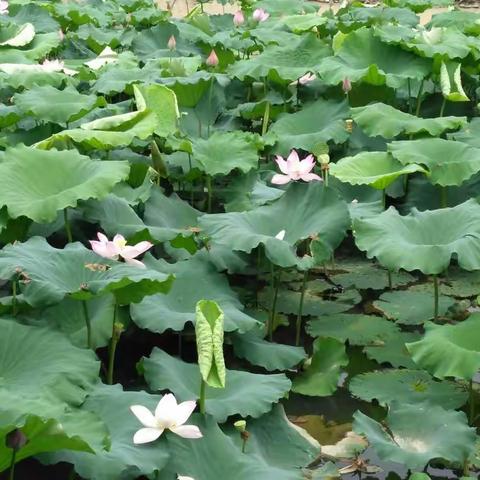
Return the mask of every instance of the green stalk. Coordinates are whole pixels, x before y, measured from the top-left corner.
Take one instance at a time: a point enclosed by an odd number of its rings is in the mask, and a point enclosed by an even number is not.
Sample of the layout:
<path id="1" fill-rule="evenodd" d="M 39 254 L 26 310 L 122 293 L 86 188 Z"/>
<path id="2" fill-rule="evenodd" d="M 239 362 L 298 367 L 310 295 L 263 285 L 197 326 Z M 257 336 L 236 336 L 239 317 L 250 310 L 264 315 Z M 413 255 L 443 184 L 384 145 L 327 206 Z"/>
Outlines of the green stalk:
<path id="1" fill-rule="evenodd" d="M 68 243 L 72 243 L 74 241 L 73 240 L 70 223 L 69 223 L 67 207 L 63 210 L 64 218 L 65 230 L 66 232 Z"/>
<path id="2" fill-rule="evenodd" d="M 386 206 L 386 190 L 385 187 L 382 191 L 382 202 L 383 210 L 385 210 Z"/>
<path id="3" fill-rule="evenodd" d="M 437 274 L 433 276 L 434 286 L 434 318 L 435 322 L 438 318 L 439 304 L 439 287 Z"/>
<path id="4" fill-rule="evenodd" d="M 87 331 L 87 344 L 89 349 L 93 349 L 92 331 L 91 324 L 91 320 L 89 315 L 88 308 L 86 300 L 83 300 L 82 303 L 83 310 Z"/>
<path id="5" fill-rule="evenodd" d="M 408 97 L 409 95 L 408 102 L 408 110 L 411 115 L 412 112 L 412 105 L 411 98 L 412 100 L 411 89 L 411 82 L 410 78 L 407 79 L 408 89 Z"/>
<path id="6" fill-rule="evenodd" d="M 274 324 L 276 313 L 276 308 L 278 296 L 278 292 L 280 284 L 282 271 L 280 269 L 275 282 L 275 277 L 274 266 L 271 262 L 272 285 L 273 289 L 273 296 L 271 310 L 270 321 L 268 326 L 269 328 L 269 340 L 273 342 L 273 336 Z"/>
<path id="7" fill-rule="evenodd" d="M 392 274 L 390 270 L 386 271 L 388 272 L 388 284 L 389 290 L 392 290 L 393 288 Z"/>
<path id="8" fill-rule="evenodd" d="M 207 212 L 210 213 L 212 212 L 212 195 L 213 193 L 212 182 L 211 178 L 208 174 L 206 178 L 207 188 Z"/>
<path id="9" fill-rule="evenodd" d="M 206 382 L 205 382 L 202 377 L 201 381 L 200 394 L 200 398 L 199 403 L 200 413 L 205 414 L 206 412 L 205 408 L 206 396 Z"/>
<path id="10" fill-rule="evenodd" d="M 246 452 L 246 448 L 248 437 L 246 435 L 242 435 L 242 453 L 245 454 Z"/>
<path id="11" fill-rule="evenodd" d="M 117 304 L 115 301 L 114 310 L 112 324 L 112 334 L 110 342 L 109 351 L 108 365 L 107 374 L 107 384 L 112 386 L 113 382 L 113 377 L 115 358 L 115 354 L 117 345 L 119 338 L 119 331 L 116 320 L 117 312 Z"/>
<path id="12" fill-rule="evenodd" d="M 212 112 L 211 103 L 212 99 L 213 81 L 213 77 L 214 79 L 213 75 L 210 80 L 209 92 L 208 101 L 208 112 L 209 118 L 208 116 L 207 133 L 207 139 L 210 135 L 210 132 L 212 120 Z"/>
<path id="13" fill-rule="evenodd" d="M 296 324 L 296 336 L 295 345 L 298 346 L 300 345 L 300 341 L 302 321 L 303 311 L 304 299 L 308 274 L 308 270 L 305 270 L 302 282 L 301 294 Z"/>
<path id="14" fill-rule="evenodd" d="M 446 105 L 446 99 L 444 96 L 443 99 L 440 111 L 439 117 L 443 117 L 444 116 L 444 112 Z"/>
<path id="15" fill-rule="evenodd" d="M 270 103 L 268 100 L 266 103 L 262 126 L 262 136 L 264 136 L 266 134 L 268 127 L 270 112 Z"/>
<path id="16" fill-rule="evenodd" d="M 190 184 L 190 201 L 193 207 L 194 199 L 194 188 L 193 181 L 191 181 Z M 190 173 L 192 169 L 192 162 L 191 155 L 188 151 L 189 170 Z"/>
<path id="17" fill-rule="evenodd" d="M 13 448 L 12 453 L 10 465 L 9 474 L 8 480 L 14 480 L 15 465 L 16 461 L 16 456 L 17 450 Z"/>
<path id="18" fill-rule="evenodd" d="M 417 116 L 419 116 L 422 102 L 422 97 L 424 84 L 424 80 L 421 81 L 421 82 L 417 96 L 417 104 L 415 114 Z"/>

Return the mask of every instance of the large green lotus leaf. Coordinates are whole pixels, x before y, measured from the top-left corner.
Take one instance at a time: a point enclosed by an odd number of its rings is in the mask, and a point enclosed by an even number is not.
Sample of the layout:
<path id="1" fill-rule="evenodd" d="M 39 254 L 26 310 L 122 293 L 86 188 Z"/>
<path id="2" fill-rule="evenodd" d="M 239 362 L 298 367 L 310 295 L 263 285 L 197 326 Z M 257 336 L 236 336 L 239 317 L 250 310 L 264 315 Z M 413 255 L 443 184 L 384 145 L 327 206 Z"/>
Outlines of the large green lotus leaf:
<path id="1" fill-rule="evenodd" d="M 349 7 L 347 11 L 342 11 L 338 13 L 339 26 L 341 31 L 346 31 L 356 30 L 362 27 L 366 27 L 394 23 L 408 26 L 414 28 L 418 23 L 418 16 L 409 9 L 405 8 L 392 7 L 388 7 L 384 5 L 368 6 L 360 3 L 358 4 L 352 3 Z"/>
<path id="2" fill-rule="evenodd" d="M 404 290 L 383 293 L 378 300 L 373 303 L 373 306 L 383 314 L 387 318 L 403 325 L 417 325 L 422 324 L 426 321 L 434 318 L 434 309 L 432 303 L 432 292 L 420 292 Z M 443 295 L 439 297 L 438 312 L 439 315 L 445 315 L 448 309 L 454 305 L 454 300 Z"/>
<path id="3" fill-rule="evenodd" d="M 58 304 L 50 307 L 41 312 L 41 321 L 52 327 L 61 331 L 68 336 L 73 345 L 80 347 L 87 348 L 87 332 L 85 316 L 82 303 L 77 300 L 66 298 Z M 108 294 L 88 300 L 87 309 L 91 323 L 92 335 L 92 344 L 94 349 L 107 346 L 111 338 L 112 330 L 112 321 L 114 314 L 114 296 Z"/>
<path id="4" fill-rule="evenodd" d="M 305 359 L 306 355 L 303 347 L 298 347 L 266 341 L 263 337 L 265 330 L 263 324 L 259 329 L 252 330 L 244 334 L 234 334 L 232 337 L 233 348 L 236 356 L 240 358 L 244 358 L 254 365 L 258 365 L 269 371 L 278 370 L 284 370 L 292 368 Z"/>
<path id="5" fill-rule="evenodd" d="M 428 402 L 433 405 L 437 405 L 446 409 L 458 409 L 467 402 L 468 394 L 466 389 L 451 381 L 436 381 L 426 372 L 422 370 L 412 370 L 403 369 L 399 370 L 386 370 L 371 372 L 355 376 L 349 384 L 349 389 L 352 395 L 369 402 L 376 399 L 383 407 L 395 401 L 404 404 L 412 405 L 423 402 Z"/>
<path id="6" fill-rule="evenodd" d="M 172 453 L 170 463 L 159 475 L 159 480 L 172 480 L 179 475 L 186 478 L 195 478 L 195 480 L 216 480 L 222 478 L 233 480 L 249 480 L 253 479 L 272 480 L 303 480 L 301 468 L 312 460 L 317 450 L 312 446 L 282 418 L 272 413 L 257 420 L 249 420 L 247 428 L 251 434 L 247 444 L 246 453 L 242 453 L 241 439 L 238 432 L 230 428 L 228 435 L 223 432 L 211 416 L 197 417 L 196 421 L 203 434 L 203 438 L 193 441 L 186 441 L 177 436 L 172 435 L 168 437 L 168 446 Z M 210 458 L 215 458 L 215 461 L 204 461 Z"/>
<path id="7" fill-rule="evenodd" d="M 437 325 L 431 322 L 425 322 L 425 336 L 420 340 L 406 345 L 414 361 L 422 368 L 428 371 L 437 378 L 454 377 L 471 380 L 480 368 L 480 350 L 479 346 L 480 332 L 480 314 L 473 314 L 466 321 L 453 325 Z"/>
<path id="8" fill-rule="evenodd" d="M 22 47 L 28 44 L 32 41 L 35 36 L 35 28 L 33 24 L 29 23 L 26 23 L 22 25 L 11 24 L 7 25 L 0 33 L 0 47 L 6 46 L 17 47 Z"/>
<path id="9" fill-rule="evenodd" d="M 40 416 L 30 415 L 23 420 L 10 424 L 3 423 L 0 429 L 0 472 L 5 470 L 9 467 L 12 450 L 5 445 L 5 438 L 7 434 L 18 427 L 28 439 L 28 443 L 17 452 L 15 459 L 17 463 L 32 456 L 66 449 L 74 451 L 89 452 L 101 451 L 109 445 L 107 439 L 108 435 L 105 425 L 94 414 L 76 409 L 59 416 L 58 420 L 41 418 Z"/>
<path id="10" fill-rule="evenodd" d="M 343 158 L 336 163 L 330 164 L 330 174 L 342 181 L 355 185 L 368 185 L 374 188 L 383 190 L 401 176 L 417 172 L 427 173 L 425 169 L 419 165 L 412 163 L 405 165 L 396 160 L 388 152 L 363 152 L 353 156 Z"/>
<path id="11" fill-rule="evenodd" d="M 433 183 L 443 186 L 456 185 L 460 185 L 471 177 L 476 173 L 480 171 L 480 149 L 468 145 L 464 143 L 450 140 L 446 140 L 439 138 L 433 138 L 431 139 L 424 139 L 400 141 L 393 142 L 388 145 L 389 150 L 394 157 L 404 165 L 414 163 L 425 165 L 429 172 L 429 180 Z"/>
<path id="12" fill-rule="evenodd" d="M 425 59 L 420 58 L 395 46 L 385 44 L 375 37 L 370 29 L 362 28 L 348 34 L 341 45 L 336 55 L 324 60 L 319 71 L 324 82 L 331 85 L 338 85 L 347 77 L 353 82 L 362 81 L 374 85 L 386 85 L 392 88 L 400 88 L 408 79 L 415 80 L 421 80 L 431 72 L 431 62 Z"/>
<path id="13" fill-rule="evenodd" d="M 349 360 L 345 350 L 345 345 L 341 342 L 333 338 L 317 338 L 313 344 L 313 355 L 304 371 L 294 378 L 292 387 L 292 391 L 305 395 L 312 396 L 328 396 L 335 392 L 340 378 L 341 368 L 347 365 Z"/>
<path id="14" fill-rule="evenodd" d="M 10 11 L 8 19 L 14 21 L 18 26 L 28 22 L 32 23 L 35 27 L 36 32 L 41 33 L 58 32 L 60 25 L 52 18 L 47 9 L 43 8 L 39 5 L 25 2 L 21 2 L 21 8 L 15 8 L 14 10 Z"/>
<path id="15" fill-rule="evenodd" d="M 360 314 L 350 314 L 340 313 L 338 314 L 323 316 L 317 319 L 310 320 L 307 325 L 307 332 L 310 336 L 317 337 L 331 337 L 343 342 L 347 341 L 352 345 L 358 345 L 383 344 L 384 341 L 393 336 L 398 332 L 398 328 L 392 323 L 380 317 Z"/>
<path id="16" fill-rule="evenodd" d="M 319 292 L 314 289 L 307 288 L 304 296 L 303 309 L 303 315 L 317 316 L 332 315 L 349 310 L 356 305 L 361 302 L 361 296 L 357 290 L 349 289 L 344 292 Z M 293 315 L 298 313 L 301 293 L 297 291 L 282 289 L 279 290 L 276 308 L 278 312 Z M 259 301 L 267 308 L 271 308 L 272 300 L 270 287 L 259 293 Z"/>
<path id="17" fill-rule="evenodd" d="M 233 169 L 238 169 L 245 173 L 257 167 L 259 158 L 257 149 L 262 147 L 262 143 L 258 135 L 251 134 L 247 132 L 235 131 L 233 132 L 215 132 L 207 139 L 198 138 L 193 141 L 192 145 L 193 157 L 207 174 L 213 176 L 218 174 L 225 175 L 229 174 Z"/>
<path id="18" fill-rule="evenodd" d="M 93 455 L 88 453 L 63 451 L 43 457 L 42 460 L 52 464 L 62 461 L 73 463 L 76 472 L 84 478 L 95 480 L 133 480 L 143 475 L 152 475 L 163 468 L 169 460 L 170 454 L 165 438 L 161 438 L 153 443 L 139 446 L 133 444 L 133 434 L 143 426 L 128 408 L 132 405 L 143 405 L 153 412 L 162 396 L 143 392 L 123 391 L 120 385 L 109 386 L 99 383 L 91 393 L 82 407 L 82 410 L 95 413 L 106 424 L 111 436 L 111 446 L 109 451 L 98 451 Z"/>
<path id="19" fill-rule="evenodd" d="M 324 100 L 322 99 L 305 106 L 303 109 L 295 113 L 287 113 L 279 116 L 278 120 L 271 125 L 267 138 L 270 138 L 276 142 L 275 150 L 286 156 L 292 148 L 300 148 L 307 151 L 312 151 L 317 145 L 331 141 L 335 143 L 343 143 L 348 137 L 348 133 L 345 128 L 345 119 L 350 116 L 348 105 L 345 101 L 340 102 L 332 100 Z"/>
<path id="20" fill-rule="evenodd" d="M 388 139 L 404 134 L 408 134 L 427 133 L 432 136 L 438 136 L 448 130 L 456 130 L 467 125 L 467 117 L 451 117 L 423 118 L 403 112 L 389 105 L 382 103 L 374 103 L 369 105 L 360 107 L 352 108 L 351 113 L 354 120 L 368 136 L 381 136 Z"/>
<path id="21" fill-rule="evenodd" d="M 11 424 L 31 413 L 45 419 L 58 418 L 66 412 L 69 407 L 80 405 L 89 391 L 97 380 L 100 365 L 92 351 L 73 346 L 63 334 L 46 328 L 22 325 L 11 319 L 0 319 L 1 332 L 0 343 L 2 354 L 0 365 L 0 378 L 2 379 L 0 387 L 0 425 Z"/>
<path id="22" fill-rule="evenodd" d="M 157 333 L 162 333 L 168 329 L 180 332 L 188 321 L 195 325 L 195 308 L 198 301 L 207 298 L 218 303 L 225 315 L 225 331 L 236 331 L 245 332 L 257 325 L 258 321 L 243 312 L 243 307 L 234 291 L 230 288 L 227 278 L 222 274 L 217 272 L 216 268 L 210 260 L 208 252 L 202 251 L 188 259 L 170 265 L 166 261 L 147 258 L 145 262 L 149 268 L 167 274 L 175 275 L 175 280 L 169 293 L 165 295 L 154 295 L 131 307 L 132 318 L 137 325 Z"/>
<path id="23" fill-rule="evenodd" d="M 448 273 L 448 278 L 444 279 L 440 284 L 440 291 L 442 294 L 456 297 L 471 297 L 480 294 L 480 272 L 467 272 L 457 268 L 451 268 Z"/>
<path id="24" fill-rule="evenodd" d="M 20 112 L 34 116 L 39 121 L 56 123 L 64 126 L 69 122 L 77 120 L 96 107 L 107 107 L 106 101 L 100 96 L 80 94 L 74 87 L 68 87 L 63 90 L 57 89 L 49 85 L 37 86 L 14 96 L 14 102 Z"/>
<path id="25" fill-rule="evenodd" d="M 396 7 L 404 7 L 408 8 L 412 10 L 416 13 L 421 13 L 426 10 L 433 7 L 447 7 L 453 4 L 452 0 L 387 0 L 385 3 L 388 5 Z"/>
<path id="26" fill-rule="evenodd" d="M 173 276 L 150 269 L 145 269 L 101 257 L 77 242 L 69 244 L 63 250 L 52 247 L 41 237 L 32 237 L 27 242 L 9 245 L 0 251 L 0 278 L 11 279 L 20 274 L 24 299 L 32 306 L 41 306 L 59 303 L 63 298 L 70 296 L 79 300 L 86 300 L 105 293 L 113 293 L 119 304 L 137 303 L 147 295 L 168 291 L 173 281 Z"/>
<path id="27" fill-rule="evenodd" d="M 317 13 L 311 13 L 309 14 L 300 14 L 288 15 L 281 18 L 281 20 L 286 27 L 290 30 L 295 33 L 301 33 L 305 32 L 310 31 L 315 27 L 322 27 L 328 23 L 328 17 L 320 15 Z"/>
<path id="28" fill-rule="evenodd" d="M 30 63 L 39 60 L 47 55 L 51 51 L 60 45 L 60 38 L 58 32 L 51 32 L 53 33 L 37 34 L 31 42 L 25 48 L 7 47 L 0 47 L 1 63 Z"/>
<path id="29" fill-rule="evenodd" d="M 367 260 L 353 259 L 351 261 L 336 263 L 336 271 L 344 271 L 339 273 L 333 273 L 330 277 L 333 282 L 340 285 L 345 288 L 354 287 L 361 290 L 366 289 L 382 290 L 389 285 L 389 281 L 387 271 L 376 264 Z M 393 288 L 413 282 L 417 279 L 406 272 L 405 271 L 391 272 L 392 286 Z"/>
<path id="30" fill-rule="evenodd" d="M 20 110 L 14 105 L 0 105 L 0 128 L 4 128 L 16 124 L 22 117 Z"/>
<path id="31" fill-rule="evenodd" d="M 396 209 L 392 207 L 376 217 L 365 218 L 354 220 L 354 235 L 357 246 L 361 251 L 366 251 L 369 258 L 376 257 L 383 266 L 393 271 L 404 269 L 408 271 L 419 270 L 426 274 L 438 274 L 443 272 L 450 263 L 451 257 L 455 254 L 461 268 L 468 270 L 480 270 L 480 207 L 476 201 L 472 199 L 456 207 L 430 211 L 420 212 L 414 208 L 408 216 L 401 216 Z"/>
<path id="32" fill-rule="evenodd" d="M 247 59 L 238 61 L 229 68 L 228 73 L 232 76 L 243 80 L 248 77 L 256 79 L 261 79 L 270 76 L 277 80 L 288 83 L 297 79 L 309 71 L 320 71 L 322 60 L 332 53 L 330 48 L 324 41 L 319 39 L 313 33 L 309 33 L 302 36 L 298 36 L 286 45 L 270 45 L 260 54 Z"/>
<path id="33" fill-rule="evenodd" d="M 417 333 L 403 332 L 397 332 L 395 335 L 389 336 L 377 344 L 370 345 L 365 347 L 364 351 L 368 358 L 376 361 L 381 364 L 389 364 L 396 368 L 404 367 L 410 369 L 418 369 L 418 367 L 411 357 L 405 345 L 406 343 L 416 341 L 420 339 L 421 335 Z"/>
<path id="34" fill-rule="evenodd" d="M 163 195 L 159 189 L 154 189 L 145 205 L 144 219 L 142 220 L 127 200 L 111 194 L 99 202 L 90 202 L 84 207 L 87 218 L 99 222 L 105 232 L 111 236 L 120 233 L 129 238 L 142 235 L 146 230 L 150 239 L 160 242 L 170 241 L 179 236 L 186 237 L 192 236 L 194 227 L 198 225 L 198 218 L 202 213 L 183 201 L 174 193 L 169 197 Z"/>
<path id="35" fill-rule="evenodd" d="M 229 416 L 237 414 L 243 417 L 250 416 L 256 418 L 271 410 L 272 404 L 277 402 L 290 390 L 291 384 L 290 380 L 283 374 L 262 375 L 243 371 L 227 370 L 225 388 L 221 389 L 206 387 L 206 413 L 211 414 L 218 422 L 223 423 Z M 156 391 L 169 390 L 173 392 L 180 401 L 198 398 L 201 380 L 200 372 L 197 364 L 186 363 L 155 347 L 150 356 L 142 360 L 142 368 L 147 382 L 151 389 Z"/>
<path id="36" fill-rule="evenodd" d="M 396 404 L 391 404 L 386 421 L 388 431 L 379 423 L 358 411 L 354 415 L 354 431 L 365 435 L 374 449 L 381 459 L 396 462 L 415 470 L 422 470 L 430 460 L 438 458 L 462 464 L 474 450 L 476 437 L 474 428 L 469 427 L 464 413 L 450 410 L 445 410 L 441 407 L 426 403 L 422 405 L 410 405 L 400 406 Z"/>
<path id="37" fill-rule="evenodd" d="M 478 21 L 480 20 L 480 13 L 470 11 L 458 10 L 454 10 L 452 11 L 443 12 L 433 16 L 427 27 L 444 27 L 463 32 L 467 34 L 477 35 L 480 34 L 480 26 Z"/>
<path id="38" fill-rule="evenodd" d="M 6 206 L 10 217 L 14 218 L 25 216 L 39 223 L 46 223 L 54 221 L 59 210 L 76 206 L 78 201 L 93 198 L 100 198 L 106 196 L 115 184 L 128 177 L 130 169 L 128 162 L 111 161 L 107 162 L 95 161 L 74 151 L 63 152 L 59 151 L 43 151 L 23 146 L 7 150 L 0 165 L 0 175 L 4 183 L 0 193 L 0 205 Z"/>
<path id="39" fill-rule="evenodd" d="M 319 235 L 325 244 L 332 249 L 336 248 L 344 237 L 350 222 L 347 206 L 334 190 L 324 187 L 321 182 L 313 182 L 307 184 L 295 183 L 291 185 L 283 196 L 271 205 L 263 206 L 247 212 L 232 212 L 224 214 L 217 214 L 205 215 L 200 219 L 200 226 L 215 242 L 227 245 L 233 250 L 248 252 L 262 244 L 267 256 L 272 262 L 283 267 L 291 266 L 311 261 L 311 257 L 300 259 L 295 253 L 294 246 L 297 242 L 311 236 Z M 274 237 L 282 230 L 285 230 L 284 241 Z"/>

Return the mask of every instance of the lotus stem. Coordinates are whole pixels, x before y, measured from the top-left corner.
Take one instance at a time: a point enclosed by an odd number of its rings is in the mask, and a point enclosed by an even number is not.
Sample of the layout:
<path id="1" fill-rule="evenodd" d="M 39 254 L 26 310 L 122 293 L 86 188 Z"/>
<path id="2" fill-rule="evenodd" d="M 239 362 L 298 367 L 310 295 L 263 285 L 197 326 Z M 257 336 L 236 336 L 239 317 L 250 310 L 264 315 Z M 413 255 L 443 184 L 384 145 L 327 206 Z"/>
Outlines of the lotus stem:
<path id="1" fill-rule="evenodd" d="M 438 276 L 434 274 L 433 278 L 434 286 L 434 318 L 435 322 L 438 318 L 439 306 L 439 291 Z"/>
<path id="2" fill-rule="evenodd" d="M 201 381 L 200 392 L 200 398 L 199 403 L 200 413 L 205 414 L 206 412 L 205 408 L 206 398 L 206 382 L 205 382 L 202 377 Z"/>
<path id="3" fill-rule="evenodd" d="M 112 324 L 112 334 L 109 349 L 109 353 L 107 375 L 107 382 L 108 386 L 113 384 L 113 377 L 115 358 L 115 354 L 117 345 L 121 335 L 124 326 L 116 321 L 117 313 L 117 303 L 115 302 L 114 306 L 114 310 Z"/>
<path id="4" fill-rule="evenodd" d="M 15 466 L 16 461 L 16 457 L 17 449 L 13 448 L 12 453 L 11 460 L 9 470 L 9 475 L 8 480 L 14 480 Z"/>
<path id="5" fill-rule="evenodd" d="M 249 433 L 246 431 L 241 433 L 242 445 L 242 453 L 245 454 L 246 452 L 246 448 L 247 442 L 249 438 Z"/>
<path id="6" fill-rule="evenodd" d="M 392 291 L 393 287 L 392 272 L 389 270 L 387 271 L 388 275 L 388 285 L 390 291 L 391 289 Z"/>
<path id="7" fill-rule="evenodd" d="M 265 109 L 262 126 L 262 136 L 264 136 L 266 134 L 268 127 L 270 112 L 270 103 L 268 100 L 266 103 Z"/>
<path id="8" fill-rule="evenodd" d="M 190 183 L 190 201 L 193 207 L 194 199 L 194 188 L 193 179 Z M 188 151 L 189 170 L 189 174 L 191 172 L 192 168 L 192 162 L 191 155 Z"/>
<path id="9" fill-rule="evenodd" d="M 87 342 L 88 348 L 93 350 L 93 342 L 92 335 L 91 320 L 89 315 L 88 308 L 86 300 L 83 300 L 82 303 L 83 310 L 87 331 Z"/>
<path id="10" fill-rule="evenodd" d="M 448 194 L 447 187 L 445 186 L 440 186 L 440 204 L 441 208 L 447 208 L 448 204 Z"/>
<path id="11" fill-rule="evenodd" d="M 472 427 L 475 420 L 475 398 L 473 386 L 473 380 L 470 380 L 469 385 L 469 423 Z"/>
<path id="12" fill-rule="evenodd" d="M 185 0 L 186 7 L 187 13 L 187 15 L 190 13 L 189 2 L 188 0 Z"/>
<path id="13" fill-rule="evenodd" d="M 422 102 L 423 89 L 424 85 L 424 80 L 422 80 L 420 84 L 419 90 L 417 96 L 417 104 L 415 114 L 417 116 L 419 116 Z"/>
<path id="14" fill-rule="evenodd" d="M 73 242 L 73 240 L 70 223 L 68 217 L 68 212 L 66 207 L 63 211 L 64 217 L 65 230 L 66 232 L 68 244 Z"/>
<path id="15" fill-rule="evenodd" d="M 412 105 L 411 98 L 412 100 L 411 89 L 411 79 L 409 78 L 407 79 L 408 91 L 408 110 L 411 115 L 412 111 Z"/>
<path id="16" fill-rule="evenodd" d="M 212 100 L 213 82 L 214 77 L 212 76 L 210 80 L 208 99 L 208 112 L 209 118 L 208 116 L 207 133 L 207 138 L 210 137 L 210 131 L 212 124 L 212 111 L 211 104 Z M 203 8 L 203 3 L 201 3 L 201 4 Z"/>
<path id="17" fill-rule="evenodd" d="M 443 97 L 443 99 L 439 115 L 439 117 L 443 117 L 444 116 L 444 112 L 446 105 L 446 101 L 447 101 L 445 97 Z"/>
<path id="18" fill-rule="evenodd" d="M 271 263 L 271 280 L 273 293 L 272 304 L 271 308 L 270 319 L 268 326 L 269 341 L 273 341 L 273 335 L 274 325 L 276 314 L 276 308 L 278 296 L 278 292 L 281 280 L 282 271 L 280 270 L 276 279 L 275 276 L 274 263 Z"/>
<path id="19" fill-rule="evenodd" d="M 296 336 L 295 345 L 298 346 L 300 345 L 300 341 L 302 321 L 303 312 L 304 298 L 306 289 L 306 285 L 308 276 L 308 270 L 305 270 L 303 277 L 302 284 L 300 300 L 297 318 L 296 325 Z"/>
<path id="20" fill-rule="evenodd" d="M 208 174 L 206 178 L 207 188 L 207 212 L 210 213 L 212 212 L 212 193 L 213 195 L 212 180 L 211 178 Z"/>

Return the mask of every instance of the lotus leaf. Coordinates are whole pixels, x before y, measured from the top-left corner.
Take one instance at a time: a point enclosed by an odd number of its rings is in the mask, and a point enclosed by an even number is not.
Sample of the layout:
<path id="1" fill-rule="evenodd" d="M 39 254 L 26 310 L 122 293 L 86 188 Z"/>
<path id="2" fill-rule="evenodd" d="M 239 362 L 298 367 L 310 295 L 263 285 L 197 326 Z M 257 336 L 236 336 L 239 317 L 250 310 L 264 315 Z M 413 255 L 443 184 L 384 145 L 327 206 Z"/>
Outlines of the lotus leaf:
<path id="1" fill-rule="evenodd" d="M 352 117 L 365 133 L 371 136 L 381 136 L 388 139 L 407 134 L 427 133 L 432 136 L 438 136 L 448 130 L 456 130 L 467 125 L 467 117 L 455 117 L 421 118 L 401 111 L 383 103 L 374 103 L 369 105 L 352 109 Z"/>
<path id="2" fill-rule="evenodd" d="M 219 422 L 223 422 L 231 415 L 238 414 L 243 417 L 250 416 L 256 418 L 269 411 L 273 403 L 277 403 L 290 389 L 292 383 L 284 374 L 265 375 L 233 370 L 226 370 L 225 388 L 219 389 L 206 387 L 206 413 L 210 414 Z M 147 382 L 152 390 L 171 390 L 179 400 L 197 398 L 200 385 L 200 372 L 197 364 L 189 364 L 171 356 L 156 347 L 148 358 L 143 358 L 142 367 Z"/>
<path id="3" fill-rule="evenodd" d="M 402 370 L 386 370 L 371 372 L 355 376 L 349 384 L 349 389 L 354 396 L 366 401 L 371 401 L 375 399 L 383 406 L 387 405 L 394 401 L 404 404 L 413 405 L 418 403 L 427 402 L 433 405 L 437 405 L 445 409 L 457 409 L 466 403 L 468 396 L 467 390 L 452 381 L 435 381 L 427 372 L 420 370 Z"/>
<path id="4" fill-rule="evenodd" d="M 354 414 L 354 431 L 365 435 L 380 458 L 399 463 L 411 468 L 421 470 L 432 460 L 438 458 L 462 464 L 471 453 L 475 445 L 475 436 L 474 429 L 468 427 L 465 414 L 461 412 L 444 410 L 441 406 L 434 406 L 428 403 L 421 405 L 410 405 L 400 406 L 393 403 L 390 407 L 386 422 L 389 427 L 388 431 L 379 423 L 358 411 Z M 422 424 L 421 430 L 417 427 Z"/>
<path id="5" fill-rule="evenodd" d="M 431 322 L 425 322 L 425 337 L 415 342 L 405 344 L 416 364 L 430 372 L 434 376 L 438 378 L 454 377 L 471 380 L 480 367 L 480 351 L 477 346 L 478 342 L 480 319 L 480 314 L 473 314 L 466 321 L 453 325 L 437 325 Z"/>
<path id="6" fill-rule="evenodd" d="M 354 232 L 356 244 L 360 250 L 366 251 L 369 258 L 376 257 L 383 266 L 393 271 L 404 269 L 408 271 L 419 270 L 426 274 L 438 274 L 444 271 L 450 263 L 452 255 L 456 254 L 460 266 L 467 270 L 475 270 L 480 269 L 480 239 L 479 235 L 480 207 L 476 201 L 472 199 L 455 207 L 432 211 L 420 212 L 414 208 L 408 216 L 401 216 L 395 208 L 391 207 L 383 213 L 375 217 L 354 220 Z"/>

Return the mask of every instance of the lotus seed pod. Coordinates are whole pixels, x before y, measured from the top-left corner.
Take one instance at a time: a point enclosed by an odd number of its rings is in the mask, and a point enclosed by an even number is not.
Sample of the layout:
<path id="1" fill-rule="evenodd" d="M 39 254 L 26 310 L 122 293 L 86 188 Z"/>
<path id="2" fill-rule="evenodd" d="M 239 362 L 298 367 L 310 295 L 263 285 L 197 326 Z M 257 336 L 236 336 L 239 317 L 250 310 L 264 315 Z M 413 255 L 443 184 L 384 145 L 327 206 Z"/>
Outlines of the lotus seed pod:
<path id="1" fill-rule="evenodd" d="M 246 425 L 247 425 L 245 420 L 239 420 L 234 423 L 234 427 L 237 428 L 235 429 L 241 433 L 242 433 L 246 431 Z"/>

